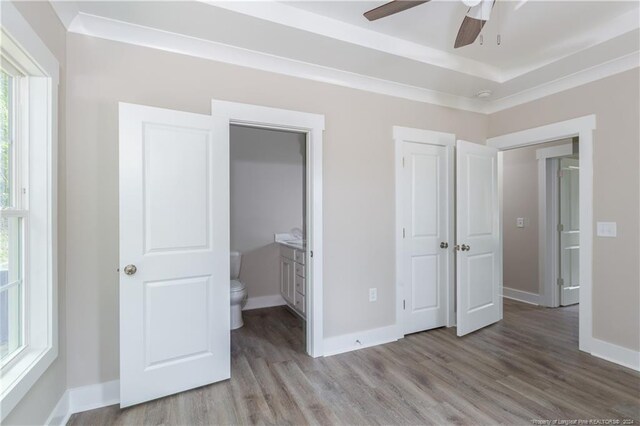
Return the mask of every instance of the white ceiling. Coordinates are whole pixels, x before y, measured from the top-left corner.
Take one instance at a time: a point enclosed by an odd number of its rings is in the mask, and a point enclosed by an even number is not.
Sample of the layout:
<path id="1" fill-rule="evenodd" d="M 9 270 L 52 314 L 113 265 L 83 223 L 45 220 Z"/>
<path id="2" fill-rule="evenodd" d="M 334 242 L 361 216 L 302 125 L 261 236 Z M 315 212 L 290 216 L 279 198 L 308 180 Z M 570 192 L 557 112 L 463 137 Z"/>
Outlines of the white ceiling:
<path id="1" fill-rule="evenodd" d="M 433 0 L 428 3 L 371 23 L 363 17 L 363 13 L 386 2 L 356 1 L 294 1 L 287 4 L 304 10 L 364 28 L 503 68 L 525 67 L 540 62 L 545 62 L 568 55 L 589 47 L 600 41 L 594 34 L 599 30 L 613 24 L 614 20 L 624 14 L 638 9 L 638 1 L 528 1 L 518 8 L 520 2 L 498 0 L 495 4 L 490 21 L 483 30 L 485 44 L 476 43 L 459 49 L 453 47 L 458 29 L 468 8 L 459 0 Z M 501 33 L 501 46 L 496 43 L 496 35 Z"/>
<path id="2" fill-rule="evenodd" d="M 435 0 L 393 16 L 372 22 L 366 20 L 361 13 L 383 3 L 366 1 L 306 1 L 278 2 L 265 1 L 129 2 L 125 1 L 97 2 L 52 2 L 55 10 L 70 31 L 160 48 L 323 81 L 467 109 L 482 110 L 490 103 L 517 103 L 532 96 L 534 89 L 538 97 L 571 84 L 576 85 L 637 65 L 640 46 L 639 1 L 538 1 L 518 2 L 498 0 L 489 23 L 485 26 L 483 46 L 478 43 L 456 50 L 452 46 L 459 26 L 467 9 L 459 0 Z M 475 95 L 486 88 L 494 92 L 489 100 L 478 100 Z M 499 31 L 502 42 L 498 47 L 495 39 Z"/>

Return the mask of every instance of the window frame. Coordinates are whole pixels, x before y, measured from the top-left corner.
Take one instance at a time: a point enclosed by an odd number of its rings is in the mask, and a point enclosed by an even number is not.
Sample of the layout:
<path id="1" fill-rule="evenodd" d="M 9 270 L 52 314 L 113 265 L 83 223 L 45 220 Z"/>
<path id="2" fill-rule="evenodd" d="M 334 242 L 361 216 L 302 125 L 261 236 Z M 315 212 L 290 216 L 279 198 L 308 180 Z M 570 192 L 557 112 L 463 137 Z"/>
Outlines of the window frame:
<path id="1" fill-rule="evenodd" d="M 17 355 L 0 367 L 0 421 L 4 420 L 58 356 L 57 232 L 57 154 L 59 65 L 55 57 L 11 2 L 2 2 L 2 13 L 0 54 L 25 75 L 20 80 L 20 110 L 25 112 L 17 121 L 16 131 L 20 131 L 21 144 L 20 151 L 28 165 L 18 188 L 26 188 L 26 193 L 21 194 L 27 212 L 25 224 L 24 248 L 25 254 L 23 261 L 25 289 L 25 346 Z"/>
<path id="2" fill-rule="evenodd" d="M 27 84 L 24 80 L 25 76 L 23 72 L 0 52 L 0 68 L 12 78 L 11 98 L 13 109 L 10 113 L 10 142 L 13 146 L 11 152 L 11 173 L 13 180 L 11 187 L 10 207 L 1 210 L 3 216 L 21 218 L 21 242 L 20 283 L 16 285 L 21 288 L 20 306 L 21 326 L 21 345 L 9 355 L 6 359 L 0 360 L 0 371 L 9 368 L 23 356 L 29 343 L 29 322 L 26 313 L 28 302 L 28 250 L 27 246 L 28 236 L 28 199 L 23 189 L 26 182 L 25 176 L 28 172 L 28 141 L 25 137 L 26 133 L 23 128 L 27 122 L 25 117 Z M 8 291 L 10 287 L 8 286 L 0 291 Z"/>

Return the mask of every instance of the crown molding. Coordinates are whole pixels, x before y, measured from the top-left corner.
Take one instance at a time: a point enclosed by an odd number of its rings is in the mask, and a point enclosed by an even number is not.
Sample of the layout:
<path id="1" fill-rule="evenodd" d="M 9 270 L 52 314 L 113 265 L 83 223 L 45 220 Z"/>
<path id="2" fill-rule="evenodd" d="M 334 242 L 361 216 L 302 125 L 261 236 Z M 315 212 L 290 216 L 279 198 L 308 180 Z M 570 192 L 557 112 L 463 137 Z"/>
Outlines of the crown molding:
<path id="1" fill-rule="evenodd" d="M 635 68 L 640 66 L 640 52 L 637 51 L 630 54 L 580 71 L 575 73 L 543 84 L 517 93 L 512 95 L 497 99 L 487 103 L 483 111 L 485 114 L 490 114 L 504 110 L 564 91 Z"/>
<path id="2" fill-rule="evenodd" d="M 509 81 L 516 78 L 557 62 L 561 60 L 586 51 L 602 43 L 620 36 L 640 28 L 640 19 L 638 10 L 632 10 L 609 21 L 598 27 L 591 28 L 589 34 L 589 43 L 581 49 L 540 61 L 521 67 L 515 67 L 502 70 L 501 78 L 503 82 Z M 579 43 L 579 36 L 563 40 L 559 43 L 571 45 Z"/>
<path id="3" fill-rule="evenodd" d="M 285 3 L 268 0 L 245 2 L 210 0 L 196 0 L 209 5 L 286 26 L 387 53 L 435 66 L 500 83 L 506 82 L 534 71 L 570 56 L 587 50 L 601 43 L 639 28 L 638 10 L 633 10 L 589 30 L 589 43 L 581 49 L 547 59 L 509 68 L 502 68 L 455 54 L 398 38 L 294 7 Z M 562 43 L 570 45 L 578 43 L 581 34 L 571 39 L 563 40 Z"/>
<path id="4" fill-rule="evenodd" d="M 82 13 L 78 13 L 69 26 L 70 32 L 201 58 L 350 88 L 421 102 L 486 114 L 490 114 L 557 93 L 640 66 L 640 57 L 637 51 L 628 55 L 508 96 L 493 100 L 482 100 L 455 95 L 328 67 L 264 53 L 247 49 L 112 19 Z"/>
<path id="5" fill-rule="evenodd" d="M 475 99 L 450 94 L 328 67 L 287 58 L 175 33 L 103 17 L 79 13 L 70 24 L 69 31 L 75 33 L 202 58 L 326 83 L 422 102 L 476 112 L 481 112 L 486 102 Z"/>
<path id="6" fill-rule="evenodd" d="M 419 62 L 439 67 L 495 82 L 503 82 L 501 70 L 494 66 L 472 59 L 388 35 L 297 8 L 283 2 L 271 1 L 257 1 L 247 2 L 203 0 L 197 0 L 206 4 L 263 20 L 298 29 L 338 40 L 402 57 Z"/>

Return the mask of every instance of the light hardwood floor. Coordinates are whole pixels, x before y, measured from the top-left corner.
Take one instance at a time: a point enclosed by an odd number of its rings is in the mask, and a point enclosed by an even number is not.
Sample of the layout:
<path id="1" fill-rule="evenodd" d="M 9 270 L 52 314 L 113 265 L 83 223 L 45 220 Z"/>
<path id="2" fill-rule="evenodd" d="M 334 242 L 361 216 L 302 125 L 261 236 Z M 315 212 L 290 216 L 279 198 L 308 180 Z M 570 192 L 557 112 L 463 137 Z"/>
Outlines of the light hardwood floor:
<path id="1" fill-rule="evenodd" d="M 354 425 L 377 424 L 530 424 L 537 419 L 630 419 L 640 424 L 640 374 L 581 352 L 577 350 L 578 307 L 546 309 L 505 299 L 504 321 L 462 338 L 455 337 L 455 329 L 439 329 L 410 335 L 394 343 L 325 358 L 313 359 L 303 353 L 303 323 L 285 308 L 281 307 L 244 312 L 245 327 L 232 332 L 232 379 L 123 410 L 113 406 L 72 415 L 69 425 L 144 424 L 154 425 L 167 424 L 193 425 L 214 424 L 350 424 Z"/>

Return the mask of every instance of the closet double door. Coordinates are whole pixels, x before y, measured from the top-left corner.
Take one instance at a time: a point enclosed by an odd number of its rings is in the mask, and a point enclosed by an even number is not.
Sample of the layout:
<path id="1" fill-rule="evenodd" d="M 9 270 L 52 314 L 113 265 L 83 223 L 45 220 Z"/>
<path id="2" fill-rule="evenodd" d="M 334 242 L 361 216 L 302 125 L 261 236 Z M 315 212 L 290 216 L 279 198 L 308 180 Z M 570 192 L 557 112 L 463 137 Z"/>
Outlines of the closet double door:
<path id="1" fill-rule="evenodd" d="M 499 200 L 496 150 L 482 145 L 461 141 L 454 142 L 447 134 L 410 129 L 405 138 L 395 138 L 401 146 L 397 177 L 397 216 L 399 239 L 397 248 L 398 318 L 402 335 L 445 326 L 457 325 L 457 334 L 461 336 L 501 320 L 501 255 Z"/>

